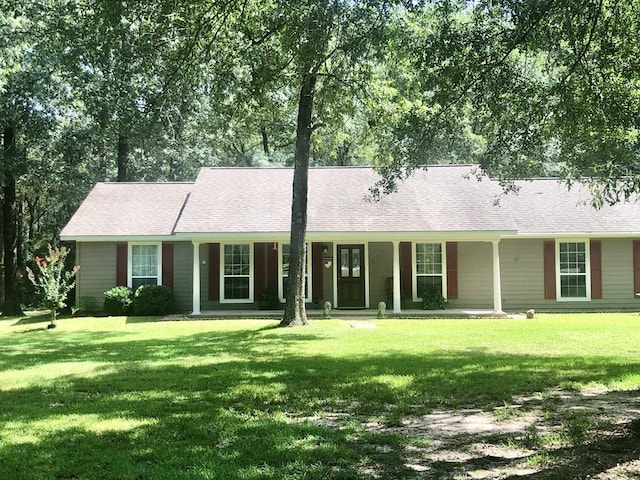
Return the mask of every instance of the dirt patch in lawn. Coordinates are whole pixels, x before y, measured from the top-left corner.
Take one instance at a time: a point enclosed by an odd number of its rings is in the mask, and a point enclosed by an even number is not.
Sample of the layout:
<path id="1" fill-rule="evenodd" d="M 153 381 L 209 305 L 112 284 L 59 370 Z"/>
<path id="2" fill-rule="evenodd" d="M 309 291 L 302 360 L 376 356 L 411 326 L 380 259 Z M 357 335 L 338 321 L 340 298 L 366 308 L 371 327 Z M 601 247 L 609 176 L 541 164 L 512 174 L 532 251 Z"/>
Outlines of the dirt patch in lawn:
<path id="1" fill-rule="evenodd" d="M 609 391 L 595 388 L 581 392 L 557 390 L 543 394 L 516 398 L 512 404 L 490 409 L 440 409 L 424 415 L 397 419 L 390 424 L 383 421 L 369 421 L 364 423 L 365 431 L 374 437 L 402 439 L 377 446 L 377 459 L 362 465 L 363 476 L 382 478 L 413 478 L 465 480 L 471 479 L 564 479 L 628 480 L 640 478 L 640 396 L 638 391 Z M 343 428 L 345 421 L 355 418 L 347 412 L 297 420 L 310 421 L 330 428 Z M 396 463 L 390 472 L 387 462 Z"/>
<path id="2" fill-rule="evenodd" d="M 637 392 L 614 392 L 598 389 L 592 389 L 581 393 L 557 390 L 544 395 L 518 398 L 513 403 L 490 411 L 474 409 L 440 410 L 419 417 L 403 419 L 397 426 L 370 425 L 371 429 L 380 432 L 398 434 L 405 438 L 419 441 L 406 443 L 406 466 L 424 478 L 479 479 L 578 479 L 587 478 L 603 480 L 640 479 L 640 400 Z"/>

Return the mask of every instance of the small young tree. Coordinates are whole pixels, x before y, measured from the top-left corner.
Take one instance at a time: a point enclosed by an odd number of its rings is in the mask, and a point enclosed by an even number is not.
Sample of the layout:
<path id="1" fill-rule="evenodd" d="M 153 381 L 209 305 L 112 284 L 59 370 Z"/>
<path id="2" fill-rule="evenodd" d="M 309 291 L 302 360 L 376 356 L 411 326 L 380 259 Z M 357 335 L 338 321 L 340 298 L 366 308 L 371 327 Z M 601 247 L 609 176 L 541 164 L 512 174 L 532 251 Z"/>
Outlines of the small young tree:
<path id="1" fill-rule="evenodd" d="M 28 267 L 26 268 L 28 277 L 33 284 L 43 295 L 43 302 L 45 307 L 51 311 L 51 322 L 48 328 L 55 328 L 58 310 L 65 307 L 67 298 L 70 291 L 75 285 L 75 277 L 79 267 L 78 265 L 74 266 L 72 270 L 65 270 L 65 261 L 70 249 L 63 246 L 57 248 L 48 244 L 48 254 L 43 258 L 35 256 L 34 261 L 38 270 L 37 274 Z"/>

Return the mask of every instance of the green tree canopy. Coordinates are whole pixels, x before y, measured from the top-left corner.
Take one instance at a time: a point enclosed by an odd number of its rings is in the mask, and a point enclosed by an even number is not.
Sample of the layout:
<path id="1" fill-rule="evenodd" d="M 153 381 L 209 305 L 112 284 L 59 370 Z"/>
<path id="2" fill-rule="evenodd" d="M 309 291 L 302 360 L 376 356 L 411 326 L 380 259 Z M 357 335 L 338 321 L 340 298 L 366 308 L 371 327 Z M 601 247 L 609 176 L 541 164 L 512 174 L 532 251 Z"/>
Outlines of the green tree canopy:
<path id="1" fill-rule="evenodd" d="M 398 35 L 392 64 L 403 67 L 394 72 L 393 84 L 399 93 L 392 103 L 408 105 L 393 118 L 389 161 L 382 170 L 388 178 L 387 189 L 410 170 L 428 163 L 431 148 L 458 136 L 460 132 L 470 132 L 480 140 L 467 153 L 468 160 L 480 163 L 489 174 L 508 179 L 545 175 L 557 175 L 569 180 L 584 178 L 592 180 L 597 201 L 615 202 L 637 191 L 639 186 L 640 70 L 640 2 L 633 0 L 626 2 L 601 0 L 439 2 L 432 8 L 432 15 L 424 15 L 424 9 L 415 10 L 405 17 L 404 26 L 412 35 Z"/>

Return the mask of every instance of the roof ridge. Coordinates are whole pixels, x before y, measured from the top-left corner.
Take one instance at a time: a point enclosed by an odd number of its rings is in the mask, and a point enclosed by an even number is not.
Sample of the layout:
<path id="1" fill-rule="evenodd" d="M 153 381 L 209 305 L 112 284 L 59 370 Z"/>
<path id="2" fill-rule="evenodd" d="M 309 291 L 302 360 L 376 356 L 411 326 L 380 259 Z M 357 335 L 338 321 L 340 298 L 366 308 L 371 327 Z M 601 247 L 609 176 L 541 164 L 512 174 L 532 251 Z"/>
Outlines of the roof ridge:
<path id="1" fill-rule="evenodd" d="M 294 169 L 294 166 L 275 166 L 205 166 L 201 167 L 201 170 L 290 170 Z M 317 165 L 315 166 L 309 166 L 309 169 L 321 170 L 324 169 L 366 169 L 375 170 L 377 166 L 371 165 Z M 432 164 L 415 167 L 415 170 L 434 168 L 438 168 L 473 167 L 479 167 L 479 164 L 467 163 L 462 163 L 458 164 Z"/>
<path id="2" fill-rule="evenodd" d="M 106 181 L 96 182 L 96 185 L 187 185 L 191 185 L 195 183 L 195 181 L 142 181 L 128 182 Z"/>

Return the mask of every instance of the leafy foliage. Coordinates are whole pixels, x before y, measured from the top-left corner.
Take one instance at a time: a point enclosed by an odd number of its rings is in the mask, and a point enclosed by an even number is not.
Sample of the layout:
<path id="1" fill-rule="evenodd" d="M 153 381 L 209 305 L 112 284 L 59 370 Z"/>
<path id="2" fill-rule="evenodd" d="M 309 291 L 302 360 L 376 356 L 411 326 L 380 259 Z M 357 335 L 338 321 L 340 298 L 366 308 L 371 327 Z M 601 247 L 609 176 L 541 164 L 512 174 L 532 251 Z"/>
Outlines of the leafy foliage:
<path id="1" fill-rule="evenodd" d="M 142 285 L 134 291 L 130 287 L 118 286 L 110 289 L 104 293 L 104 300 L 103 307 L 104 311 L 110 315 L 163 315 L 171 312 L 173 307 L 173 295 L 171 290 L 165 286 L 151 285 Z"/>
<path id="2" fill-rule="evenodd" d="M 134 293 L 132 305 L 133 312 L 137 315 L 163 315 L 171 312 L 173 307 L 173 295 L 171 290 L 165 286 L 159 285 L 141 285 Z"/>
<path id="3" fill-rule="evenodd" d="M 117 286 L 107 290 L 104 294 L 104 299 L 103 308 L 106 313 L 110 315 L 126 315 L 132 312 L 132 305 L 134 292 L 131 288 L 124 286 Z"/>
<path id="4" fill-rule="evenodd" d="M 432 285 L 427 285 L 421 293 L 422 303 L 422 308 L 426 310 L 444 310 L 447 306 L 447 299 L 443 297 L 443 296 L 438 288 Z"/>
<path id="5" fill-rule="evenodd" d="M 480 163 L 485 171 L 504 180 L 552 174 L 570 181 L 585 176 L 592 184 L 596 203 L 622 201 L 640 189 L 640 41 L 640 0 L 476 1 L 432 2 L 327 0 L 291 2 L 281 0 L 233 2 L 155 0 L 148 2 L 81 0 L 0 0 L 0 92 L 3 228 L 7 299 L 15 305 L 24 259 L 54 239 L 94 183 L 118 178 L 132 180 L 192 180 L 201 166 L 249 166 L 294 165 L 298 129 L 305 134 L 308 165 L 375 165 L 383 176 L 378 193 L 392 191 L 413 169 L 435 163 Z M 303 79 L 313 76 L 313 99 L 308 125 L 298 128 L 298 107 Z"/>
<path id="6" fill-rule="evenodd" d="M 380 166 L 385 178 L 381 185 L 384 191 L 390 191 L 413 169 L 429 163 L 432 148 L 449 143 L 470 161 L 480 163 L 489 174 L 505 180 L 542 175 L 556 175 L 570 182 L 580 177 L 592 182 L 596 203 L 621 201 L 638 191 L 640 175 L 638 168 L 640 117 L 639 60 L 640 1 L 625 2 L 592 0 L 529 2 L 495 2 L 482 0 L 470 7 L 464 2 L 438 2 L 433 8 L 434 16 L 414 9 L 404 20 L 403 31 L 396 33 L 391 65 L 397 65 L 389 76 L 395 95 L 391 98 L 392 114 L 384 121 L 391 132 L 385 149 L 391 153 Z M 476 140 L 466 148 L 464 138 Z M 455 132 L 470 132 L 471 136 L 460 136 Z"/>
<path id="7" fill-rule="evenodd" d="M 65 270 L 65 261 L 70 251 L 69 248 L 62 246 L 58 248 L 52 247 L 49 243 L 48 248 L 48 254 L 43 258 L 36 256 L 34 262 L 37 269 L 37 274 L 31 268 L 26 267 L 28 277 L 35 287 L 41 291 L 43 298 L 43 303 L 45 307 L 51 311 L 51 324 L 55 325 L 58 310 L 65 308 L 68 295 L 75 285 L 75 277 L 80 266 L 74 266 L 72 270 Z"/>

